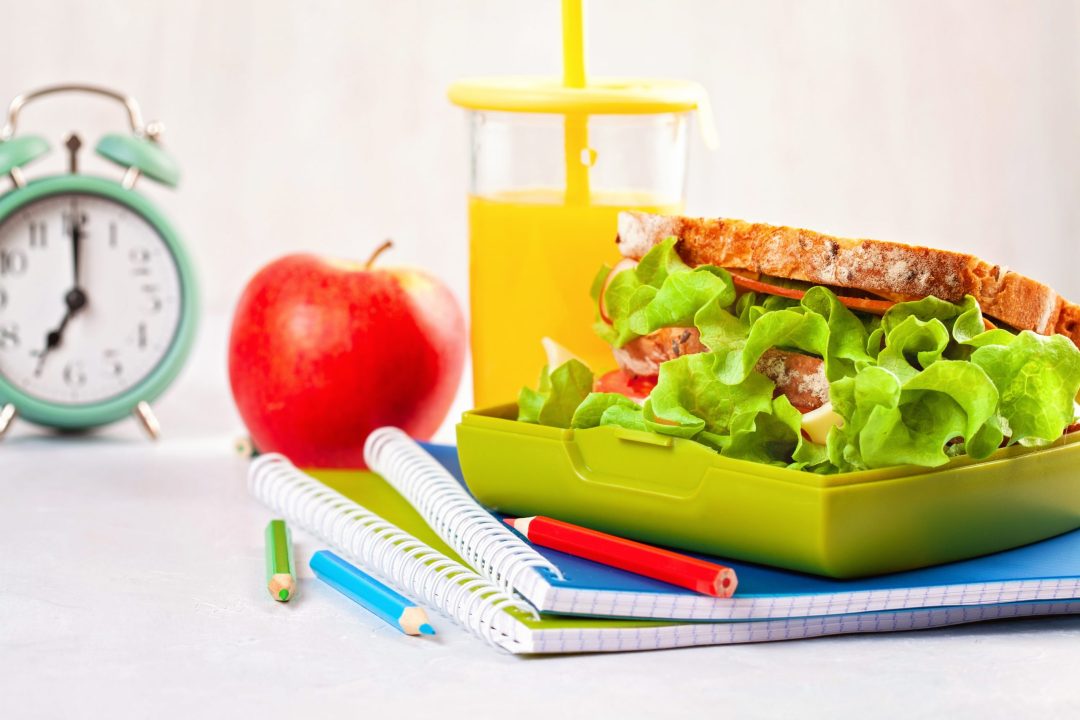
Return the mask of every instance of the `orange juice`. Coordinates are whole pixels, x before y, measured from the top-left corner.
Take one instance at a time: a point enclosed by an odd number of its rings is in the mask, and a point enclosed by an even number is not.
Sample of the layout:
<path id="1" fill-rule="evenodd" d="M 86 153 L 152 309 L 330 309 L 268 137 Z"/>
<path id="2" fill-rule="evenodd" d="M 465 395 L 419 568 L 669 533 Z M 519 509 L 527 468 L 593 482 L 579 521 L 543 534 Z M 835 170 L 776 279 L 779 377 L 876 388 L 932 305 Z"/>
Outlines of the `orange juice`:
<path id="1" fill-rule="evenodd" d="M 563 190 L 528 190 L 469 197 L 471 333 L 475 403 L 478 408 L 514 401 L 522 385 L 534 386 L 546 361 L 540 338 L 549 337 L 573 352 L 598 373 L 614 367 L 610 349 L 591 329 L 597 309 L 589 294 L 591 282 L 602 264 L 614 265 L 620 258 L 615 242 L 618 212 L 628 209 L 662 213 L 681 213 L 682 203 L 663 204 L 643 193 L 593 193 L 588 205 L 565 204 Z"/>

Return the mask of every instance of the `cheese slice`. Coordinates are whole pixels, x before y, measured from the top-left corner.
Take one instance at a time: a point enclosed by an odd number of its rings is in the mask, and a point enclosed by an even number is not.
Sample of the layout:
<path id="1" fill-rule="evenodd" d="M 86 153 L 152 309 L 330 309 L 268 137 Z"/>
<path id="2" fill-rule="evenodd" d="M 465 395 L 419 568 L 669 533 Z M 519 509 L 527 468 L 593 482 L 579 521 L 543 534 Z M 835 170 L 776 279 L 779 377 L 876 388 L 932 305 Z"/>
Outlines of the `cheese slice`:
<path id="1" fill-rule="evenodd" d="M 825 445 L 829 430 L 833 427 L 841 427 L 843 423 L 843 418 L 833 411 L 831 403 L 826 403 L 820 407 L 802 415 L 802 428 L 814 443 Z"/>
<path id="2" fill-rule="evenodd" d="M 542 337 L 541 342 L 546 355 L 549 372 L 553 372 L 557 368 L 571 360 L 577 360 L 587 365 L 584 361 L 568 349 L 552 339 L 548 337 Z"/>

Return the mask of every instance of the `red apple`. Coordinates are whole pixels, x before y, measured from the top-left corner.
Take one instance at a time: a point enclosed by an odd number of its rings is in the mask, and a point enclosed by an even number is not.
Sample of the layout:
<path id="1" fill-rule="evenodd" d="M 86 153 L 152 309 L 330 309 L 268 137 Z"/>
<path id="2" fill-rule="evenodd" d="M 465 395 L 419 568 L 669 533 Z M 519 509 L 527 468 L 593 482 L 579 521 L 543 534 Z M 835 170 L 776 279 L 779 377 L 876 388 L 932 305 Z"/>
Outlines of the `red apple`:
<path id="1" fill-rule="evenodd" d="M 235 312 L 229 344 L 229 371 L 233 396 L 255 446 L 262 452 L 280 452 L 303 467 L 364 467 L 362 448 L 367 435 L 378 426 L 395 425 L 417 439 L 429 439 L 445 418 L 461 378 L 466 340 L 463 316 L 452 294 L 439 280 L 419 270 L 372 268 L 372 261 L 387 247 L 387 243 L 365 264 L 336 261 L 305 254 L 285 256 L 263 268 L 246 286 Z"/>

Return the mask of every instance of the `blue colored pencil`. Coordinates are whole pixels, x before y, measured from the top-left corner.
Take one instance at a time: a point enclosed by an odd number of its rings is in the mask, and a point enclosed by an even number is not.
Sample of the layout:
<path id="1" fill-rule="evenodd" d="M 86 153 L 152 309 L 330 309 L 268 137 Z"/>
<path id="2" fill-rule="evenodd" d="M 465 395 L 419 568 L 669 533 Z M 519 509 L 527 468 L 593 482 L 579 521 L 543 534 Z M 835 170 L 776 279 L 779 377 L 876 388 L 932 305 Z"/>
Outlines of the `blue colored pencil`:
<path id="1" fill-rule="evenodd" d="M 309 564 L 317 577 L 388 623 L 409 635 L 434 635 L 435 631 L 428 621 L 425 611 L 406 598 L 328 550 L 320 550 L 313 554 Z"/>

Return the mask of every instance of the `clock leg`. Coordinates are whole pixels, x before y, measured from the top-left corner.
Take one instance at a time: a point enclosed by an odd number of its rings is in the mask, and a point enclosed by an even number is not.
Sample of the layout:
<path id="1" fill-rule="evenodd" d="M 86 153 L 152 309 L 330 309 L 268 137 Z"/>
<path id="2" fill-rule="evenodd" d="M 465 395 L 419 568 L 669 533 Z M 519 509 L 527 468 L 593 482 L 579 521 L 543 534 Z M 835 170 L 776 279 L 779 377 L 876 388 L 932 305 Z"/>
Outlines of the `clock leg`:
<path id="1" fill-rule="evenodd" d="M 160 425 L 149 404 L 144 401 L 140 401 L 136 406 L 133 413 L 151 440 L 157 440 L 160 436 Z"/>
<path id="2" fill-rule="evenodd" d="M 2 438 L 10 428 L 17 414 L 15 406 L 9 403 L 0 408 L 0 438 Z"/>

